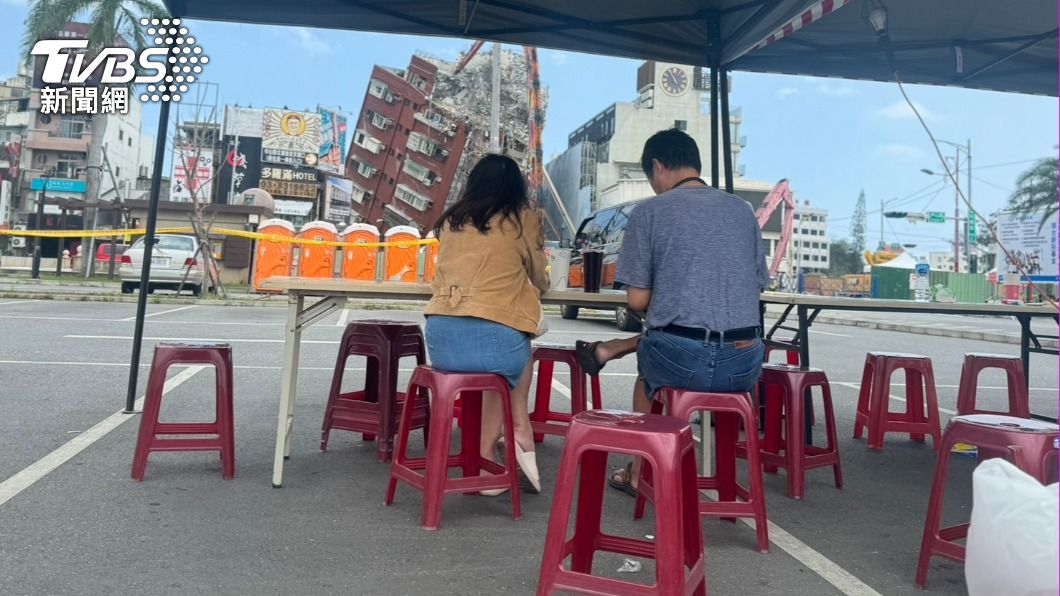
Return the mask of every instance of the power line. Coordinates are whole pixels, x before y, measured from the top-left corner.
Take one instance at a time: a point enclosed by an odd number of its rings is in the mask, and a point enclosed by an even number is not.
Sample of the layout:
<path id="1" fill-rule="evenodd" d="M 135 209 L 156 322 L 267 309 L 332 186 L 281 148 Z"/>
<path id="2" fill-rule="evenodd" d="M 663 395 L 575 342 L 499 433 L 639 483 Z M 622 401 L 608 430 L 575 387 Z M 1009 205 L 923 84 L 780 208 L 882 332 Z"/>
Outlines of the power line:
<path id="1" fill-rule="evenodd" d="M 979 177 L 973 175 L 973 179 L 996 189 L 1001 190 L 1007 193 L 1012 194 L 1014 190 L 1003 187 L 997 184 Z"/>
<path id="2" fill-rule="evenodd" d="M 998 168 L 1015 165 L 1040 161 L 1043 158 L 1037 158 L 1033 159 L 1029 159 L 1017 161 L 985 165 L 981 166 L 975 166 L 973 170 L 989 169 Z"/>

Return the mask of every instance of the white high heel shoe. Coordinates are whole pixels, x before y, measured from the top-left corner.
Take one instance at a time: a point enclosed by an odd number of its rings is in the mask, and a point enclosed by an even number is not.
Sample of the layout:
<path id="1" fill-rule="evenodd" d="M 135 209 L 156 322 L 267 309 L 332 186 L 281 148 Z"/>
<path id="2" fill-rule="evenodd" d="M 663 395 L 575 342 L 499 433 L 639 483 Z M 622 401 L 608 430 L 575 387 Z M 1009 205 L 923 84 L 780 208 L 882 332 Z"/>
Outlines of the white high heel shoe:
<path id="1" fill-rule="evenodd" d="M 540 477 L 536 463 L 536 452 L 532 451 L 528 452 L 523 450 L 519 444 L 515 441 L 516 454 L 516 460 L 518 464 L 535 490 L 540 493 L 541 488 Z"/>

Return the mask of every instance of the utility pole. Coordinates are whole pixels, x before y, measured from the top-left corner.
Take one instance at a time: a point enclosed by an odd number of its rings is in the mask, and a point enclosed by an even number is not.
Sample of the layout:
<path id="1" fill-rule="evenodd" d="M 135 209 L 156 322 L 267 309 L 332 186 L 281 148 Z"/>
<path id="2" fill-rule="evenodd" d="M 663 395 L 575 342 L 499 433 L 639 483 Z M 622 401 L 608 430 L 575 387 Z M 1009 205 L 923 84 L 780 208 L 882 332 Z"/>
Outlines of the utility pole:
<path id="1" fill-rule="evenodd" d="M 884 234 L 884 223 L 885 215 L 884 217 L 885 201 L 881 198 L 880 219 L 880 240 L 878 249 L 882 251 L 885 247 Z"/>
<path id="2" fill-rule="evenodd" d="M 973 251 L 974 247 L 971 238 L 971 229 L 976 226 L 975 216 L 972 207 L 972 165 L 971 144 L 970 139 L 967 139 L 966 150 L 966 157 L 967 161 L 966 165 L 967 175 L 966 196 L 968 204 L 968 217 L 966 243 L 966 251 L 969 261 L 969 267 L 968 271 L 971 273 L 977 273 L 977 258 L 978 250 Z"/>
<path id="3" fill-rule="evenodd" d="M 36 218 L 35 225 L 39 231 L 43 228 L 43 223 L 44 207 L 50 178 L 48 174 L 44 173 L 41 177 L 43 181 L 42 188 L 38 195 L 36 210 Z M 32 279 L 40 280 L 41 249 L 42 237 L 38 236 L 34 240 L 34 248 L 31 275 Z M 59 257 L 61 260 L 61 253 Z"/>
<path id="4" fill-rule="evenodd" d="M 954 173 L 955 191 L 954 231 L 954 273 L 960 272 L 960 253 L 961 240 L 960 227 L 960 195 L 959 184 L 960 162 L 960 152 L 959 149 L 955 152 L 955 169 Z"/>
<path id="5" fill-rule="evenodd" d="M 501 45 L 498 41 L 493 44 L 491 76 L 490 140 L 490 151 L 496 153 L 501 152 L 500 137 L 500 97 L 501 75 L 500 71 L 501 65 Z"/>

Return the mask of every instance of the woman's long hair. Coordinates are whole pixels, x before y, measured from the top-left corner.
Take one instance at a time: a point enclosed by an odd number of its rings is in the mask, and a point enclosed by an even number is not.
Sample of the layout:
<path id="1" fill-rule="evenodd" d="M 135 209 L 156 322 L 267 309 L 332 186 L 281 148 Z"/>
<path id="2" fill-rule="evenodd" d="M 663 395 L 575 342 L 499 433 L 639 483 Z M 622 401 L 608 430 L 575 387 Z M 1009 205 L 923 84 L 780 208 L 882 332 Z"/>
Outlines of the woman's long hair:
<path id="1" fill-rule="evenodd" d="M 435 227 L 435 235 L 440 237 L 440 232 L 444 229 L 459 231 L 469 223 L 482 233 L 486 233 L 490 229 L 489 222 L 498 214 L 515 225 L 522 235 L 520 211 L 529 206 L 527 183 L 516 162 L 507 156 L 491 154 L 481 158 L 469 174 L 466 187 L 460 199 L 442 214 Z"/>

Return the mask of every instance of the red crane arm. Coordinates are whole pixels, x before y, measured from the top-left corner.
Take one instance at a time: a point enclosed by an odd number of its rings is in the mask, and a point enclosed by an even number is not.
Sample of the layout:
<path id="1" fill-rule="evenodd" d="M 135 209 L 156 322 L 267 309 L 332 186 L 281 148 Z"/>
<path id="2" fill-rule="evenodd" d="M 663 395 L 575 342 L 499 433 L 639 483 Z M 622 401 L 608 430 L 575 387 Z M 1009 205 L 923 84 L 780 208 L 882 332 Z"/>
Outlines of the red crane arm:
<path id="1" fill-rule="evenodd" d="M 484 44 L 486 42 L 482 40 L 476 40 L 454 69 L 453 73 L 454 75 L 460 73 L 474 57 Z"/>
<path id="2" fill-rule="evenodd" d="M 770 276 L 775 277 L 785 255 L 793 233 L 796 205 L 787 179 L 781 179 L 763 201 L 756 213 L 757 222 L 760 228 L 764 228 L 774 211 L 782 204 L 788 207 L 782 226 L 781 236 L 776 249 L 770 268 Z"/>

